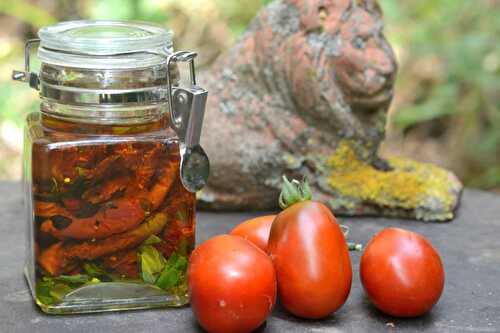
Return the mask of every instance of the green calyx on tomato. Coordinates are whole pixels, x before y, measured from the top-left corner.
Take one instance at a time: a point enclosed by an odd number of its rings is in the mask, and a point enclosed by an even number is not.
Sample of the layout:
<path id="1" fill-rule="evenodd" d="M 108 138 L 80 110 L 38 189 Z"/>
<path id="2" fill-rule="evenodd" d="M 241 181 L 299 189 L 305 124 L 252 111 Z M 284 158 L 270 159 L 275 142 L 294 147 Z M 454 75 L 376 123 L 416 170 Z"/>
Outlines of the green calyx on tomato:
<path id="1" fill-rule="evenodd" d="M 295 179 L 290 182 L 286 176 L 287 175 L 283 175 L 283 181 L 282 190 L 279 197 L 279 203 L 280 207 L 284 210 L 289 207 L 297 203 L 312 200 L 312 192 L 310 187 L 306 179 L 301 182 Z M 363 245 L 358 243 L 348 242 L 348 247 L 349 251 L 362 251 Z M 348 229 L 346 226 L 342 225 L 344 236 L 347 238 L 348 233 Z"/>
<path id="2" fill-rule="evenodd" d="M 284 174 L 283 179 L 283 183 L 282 190 L 279 197 L 279 204 L 282 209 L 286 209 L 294 204 L 299 202 L 308 201 L 312 199 L 312 192 L 306 179 L 301 182 L 295 179 L 290 182 Z"/>

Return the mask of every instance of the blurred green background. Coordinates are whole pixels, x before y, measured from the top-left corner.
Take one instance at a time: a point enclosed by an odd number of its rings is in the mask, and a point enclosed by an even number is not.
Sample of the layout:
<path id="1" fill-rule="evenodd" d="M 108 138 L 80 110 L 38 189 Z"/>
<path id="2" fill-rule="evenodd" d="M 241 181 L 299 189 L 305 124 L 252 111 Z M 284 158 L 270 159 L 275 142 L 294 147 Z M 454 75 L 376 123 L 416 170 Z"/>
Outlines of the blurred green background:
<path id="1" fill-rule="evenodd" d="M 382 148 L 382 155 L 402 155 L 447 167 L 456 172 L 466 185 L 500 191 L 500 0 L 379 0 L 385 14 L 386 34 L 396 52 L 400 66 L 395 99 L 390 112 L 387 139 Z M 23 69 L 23 40 L 34 37 L 39 27 L 59 21 L 82 18 L 144 20 L 170 26 L 176 33 L 175 44 L 177 48 L 196 49 L 202 55 L 201 66 L 207 67 L 238 38 L 256 13 L 269 0 L 92 0 L 74 1 L 66 0 L 0 0 L 0 179 L 18 179 L 20 175 L 20 155 L 22 148 L 22 127 L 25 113 L 38 108 L 37 94 L 23 84 L 10 82 L 11 69 Z"/>

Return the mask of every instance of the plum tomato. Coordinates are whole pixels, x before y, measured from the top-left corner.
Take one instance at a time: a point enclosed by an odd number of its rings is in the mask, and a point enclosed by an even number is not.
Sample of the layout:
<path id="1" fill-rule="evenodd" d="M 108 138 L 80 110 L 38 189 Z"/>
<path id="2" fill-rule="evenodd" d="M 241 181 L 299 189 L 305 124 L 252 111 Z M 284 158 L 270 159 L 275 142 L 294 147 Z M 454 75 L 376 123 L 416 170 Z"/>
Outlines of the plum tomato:
<path id="1" fill-rule="evenodd" d="M 439 255 L 430 242 L 417 233 L 397 228 L 387 228 L 373 237 L 366 247 L 360 261 L 360 277 L 364 288 L 370 300 L 380 311 L 396 317 L 415 317 L 428 312 L 439 299 L 444 287 L 445 275 L 443 266 Z"/>
<path id="2" fill-rule="evenodd" d="M 267 216 L 262 216 L 252 219 L 243 222 L 231 230 L 230 234 L 233 235 L 242 237 L 251 242 L 266 252 L 271 227 L 272 223 L 276 216 L 277 215 L 265 215 Z"/>
<path id="3" fill-rule="evenodd" d="M 291 183 L 285 177 L 285 184 L 280 200 L 280 204 L 284 209 L 274 220 L 269 237 L 268 250 L 275 268 L 278 282 L 278 290 L 282 305 L 293 314 L 299 317 L 311 319 L 323 318 L 336 311 L 345 303 L 350 292 L 352 279 L 352 270 L 347 243 L 340 227 L 330 209 L 321 203 L 309 200 L 311 196 L 307 183 L 302 184 L 295 181 Z"/>
<path id="4" fill-rule="evenodd" d="M 276 300 L 277 286 L 276 277 L 272 262 L 264 251 L 241 237 L 229 235 L 219 235 L 203 243 L 194 250 L 189 260 L 188 277 L 189 291 L 192 309 L 200 325 L 209 332 L 222 332 L 226 333 L 249 332 L 259 327 L 266 319 L 271 312 Z"/>

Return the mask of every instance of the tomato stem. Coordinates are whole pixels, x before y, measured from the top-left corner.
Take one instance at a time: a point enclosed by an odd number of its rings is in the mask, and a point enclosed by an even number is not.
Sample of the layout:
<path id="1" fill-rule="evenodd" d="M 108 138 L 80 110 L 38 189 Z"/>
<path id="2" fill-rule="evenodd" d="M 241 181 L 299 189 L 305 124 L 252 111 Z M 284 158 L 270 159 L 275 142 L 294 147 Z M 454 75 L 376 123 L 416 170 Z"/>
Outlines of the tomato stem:
<path id="1" fill-rule="evenodd" d="M 349 251 L 362 251 L 363 247 L 363 245 L 358 243 L 348 242 L 348 247 Z"/>
<path id="2" fill-rule="evenodd" d="M 284 174 L 283 179 L 283 183 L 282 190 L 279 197 L 279 204 L 282 209 L 286 209 L 296 203 L 311 200 L 312 198 L 312 193 L 308 183 L 306 179 L 301 182 L 295 179 L 290 182 Z"/>
<path id="3" fill-rule="evenodd" d="M 351 242 L 347 242 L 349 251 L 362 251 L 363 247 L 363 245 L 358 243 Z M 343 233 L 346 239 L 347 239 L 349 233 L 349 229 L 350 230 L 348 226 L 344 225 L 341 224 L 340 226 Z"/>

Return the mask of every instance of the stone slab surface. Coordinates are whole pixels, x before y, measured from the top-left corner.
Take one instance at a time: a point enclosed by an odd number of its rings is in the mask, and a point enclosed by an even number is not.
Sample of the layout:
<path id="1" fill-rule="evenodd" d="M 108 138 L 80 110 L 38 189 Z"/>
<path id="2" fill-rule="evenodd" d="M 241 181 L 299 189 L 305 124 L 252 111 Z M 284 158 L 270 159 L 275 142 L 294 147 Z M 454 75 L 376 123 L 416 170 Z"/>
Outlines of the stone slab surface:
<path id="1" fill-rule="evenodd" d="M 397 226 L 416 231 L 426 236 L 440 252 L 446 268 L 446 286 L 442 297 L 431 313 L 416 319 L 398 319 L 385 316 L 372 307 L 364 296 L 358 275 L 359 253 L 351 253 L 354 275 L 351 294 L 346 304 L 334 315 L 322 321 L 303 321 L 290 316 L 277 306 L 272 316 L 259 331 L 264 332 L 309 332 L 313 333 L 330 332 L 383 332 L 387 331 L 408 332 L 500 332 L 500 196 L 475 190 L 465 190 L 457 219 L 451 223 L 433 224 L 407 220 L 372 218 L 340 218 L 340 222 L 351 227 L 350 239 L 357 242 L 366 243 L 374 233 L 388 226 Z M 91 315 L 51 316 L 41 313 L 33 303 L 22 274 L 24 253 L 25 225 L 22 216 L 22 197 L 20 183 L 5 183 L 0 184 L 0 332 L 70 332 L 74 333 L 83 332 L 201 332 L 189 308 L 170 310 L 137 311 Z M 200 213 L 198 217 L 197 232 L 198 241 L 202 241 L 216 234 L 227 232 L 232 226 L 245 219 L 257 215 L 254 213 Z"/>

